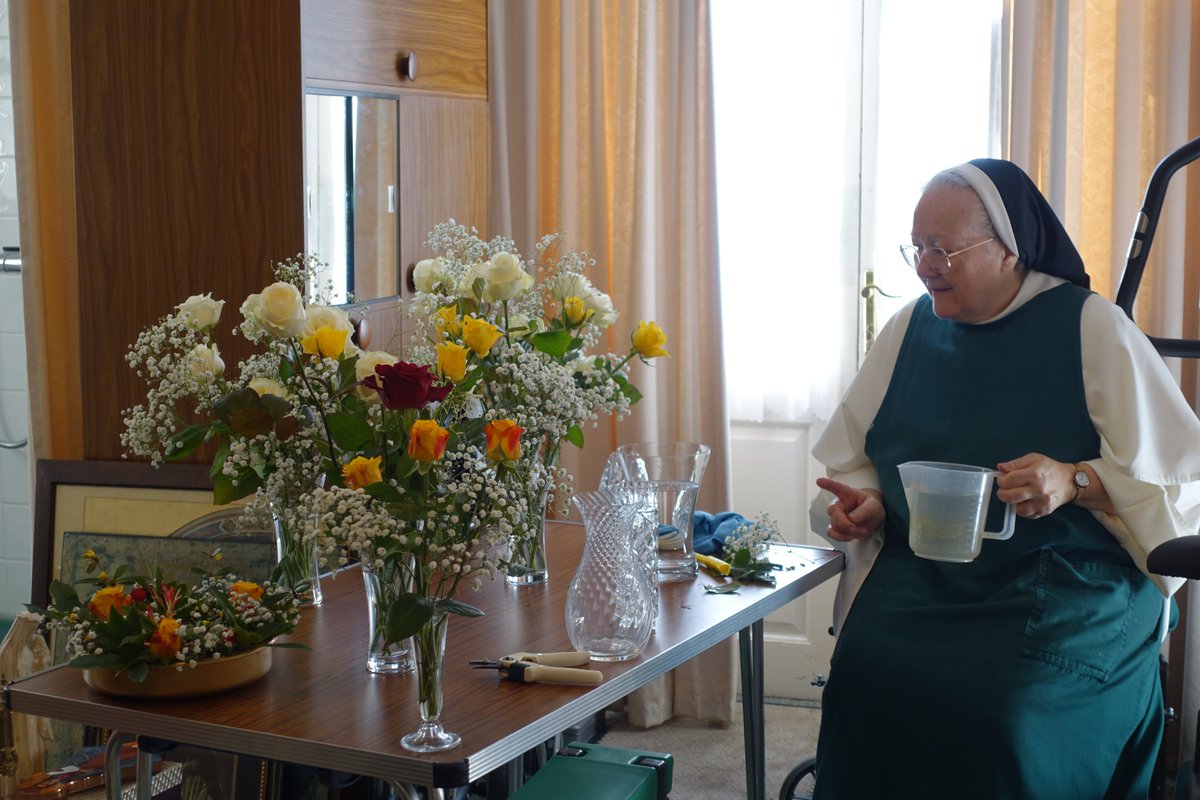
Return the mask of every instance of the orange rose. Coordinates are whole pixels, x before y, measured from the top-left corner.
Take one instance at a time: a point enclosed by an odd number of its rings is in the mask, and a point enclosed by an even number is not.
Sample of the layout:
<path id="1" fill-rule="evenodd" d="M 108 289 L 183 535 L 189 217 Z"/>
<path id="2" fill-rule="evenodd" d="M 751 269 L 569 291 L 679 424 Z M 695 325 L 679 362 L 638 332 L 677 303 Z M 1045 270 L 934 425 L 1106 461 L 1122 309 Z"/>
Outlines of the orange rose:
<path id="1" fill-rule="evenodd" d="M 157 629 L 146 645 L 154 655 L 164 661 L 172 659 L 179 651 L 181 647 L 181 639 L 178 632 L 180 625 L 179 621 L 171 617 L 165 617 L 160 620 Z"/>
<path id="2" fill-rule="evenodd" d="M 254 582 L 248 581 L 237 581 L 231 585 L 231 592 L 235 595 L 244 595 L 256 600 L 261 600 L 264 591 L 262 586 Z"/>
<path id="3" fill-rule="evenodd" d="M 520 437 L 525 430 L 510 419 L 500 419 L 489 422 L 485 427 L 486 444 L 488 458 L 494 461 L 512 461 L 519 458 L 522 450 Z"/>
<path id="4" fill-rule="evenodd" d="M 117 585 L 104 587 L 95 592 L 88 604 L 88 608 L 92 615 L 107 621 L 113 609 L 120 609 L 130 605 L 132 601 L 130 597 L 125 595 L 123 586 Z"/>
<path id="5" fill-rule="evenodd" d="M 354 489 L 362 489 L 368 485 L 382 481 L 381 465 L 382 457 L 378 456 L 369 458 L 358 456 L 342 467 L 342 477 L 347 488 Z"/>
<path id="6" fill-rule="evenodd" d="M 446 448 L 449 437 L 449 431 L 441 427 L 435 420 L 417 420 L 412 426 L 407 454 L 415 460 L 423 462 L 432 462 L 440 459 Z"/>

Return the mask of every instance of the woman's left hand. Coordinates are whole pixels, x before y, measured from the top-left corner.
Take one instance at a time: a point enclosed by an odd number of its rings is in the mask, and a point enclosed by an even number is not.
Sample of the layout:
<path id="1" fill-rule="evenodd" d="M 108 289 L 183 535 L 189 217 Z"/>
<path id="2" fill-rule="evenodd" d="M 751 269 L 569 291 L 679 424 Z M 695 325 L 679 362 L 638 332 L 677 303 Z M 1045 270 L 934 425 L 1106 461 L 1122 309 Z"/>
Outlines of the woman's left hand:
<path id="1" fill-rule="evenodd" d="M 1014 460 L 998 464 L 997 469 L 1001 474 L 997 480 L 998 488 L 997 496 L 1001 501 L 1016 504 L 1016 513 L 1021 517 L 1035 519 L 1049 515 L 1058 508 L 1073 501 L 1077 492 L 1074 481 L 1075 465 L 1060 462 L 1038 453 L 1030 453 Z"/>

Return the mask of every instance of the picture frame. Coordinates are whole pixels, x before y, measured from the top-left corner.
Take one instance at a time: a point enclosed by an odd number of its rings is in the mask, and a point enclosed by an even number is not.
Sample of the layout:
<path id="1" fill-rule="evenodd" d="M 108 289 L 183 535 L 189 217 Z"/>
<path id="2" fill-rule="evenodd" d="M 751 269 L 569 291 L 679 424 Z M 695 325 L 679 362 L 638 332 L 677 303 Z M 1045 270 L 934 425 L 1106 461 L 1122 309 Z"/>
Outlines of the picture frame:
<path id="1" fill-rule="evenodd" d="M 31 603 L 44 608 L 49 602 L 49 583 L 60 575 L 63 534 L 67 531 L 165 537 L 196 519 L 228 507 L 214 504 L 208 466 L 200 464 L 165 464 L 157 466 L 144 462 L 39 459 L 36 464 L 33 521 Z"/>

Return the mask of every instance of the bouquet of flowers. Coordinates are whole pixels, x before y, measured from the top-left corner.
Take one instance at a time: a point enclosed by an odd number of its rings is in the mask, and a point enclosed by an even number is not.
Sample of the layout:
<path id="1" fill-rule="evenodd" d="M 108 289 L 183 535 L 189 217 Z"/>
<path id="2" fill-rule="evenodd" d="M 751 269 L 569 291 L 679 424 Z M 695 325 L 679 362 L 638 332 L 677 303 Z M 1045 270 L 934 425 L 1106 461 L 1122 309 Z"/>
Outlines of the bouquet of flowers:
<path id="1" fill-rule="evenodd" d="M 645 361 L 667 355 L 665 334 L 653 321 L 642 321 L 633 329 L 628 349 L 619 355 L 595 350 L 618 316 L 610 297 L 592 284 L 585 272 L 596 262 L 584 252 L 557 252 L 562 238 L 557 234 L 546 235 L 536 245 L 534 258 L 523 260 L 511 239 L 499 237 L 484 242 L 476 232 L 451 221 L 436 226 L 427 241 L 437 256 L 416 264 L 411 314 L 424 348 L 418 355 L 456 385 L 469 384 L 487 419 L 504 419 L 522 430 L 524 445 L 519 457 L 510 460 L 528 512 L 519 520 L 508 571 L 510 579 L 544 575 L 544 549 L 541 534 L 547 504 L 563 517 L 569 509 L 571 478 L 558 464 L 562 443 L 584 446 L 583 426 L 603 413 L 624 417 L 642 396 L 628 378 L 626 366 L 634 357 Z"/>
<path id="2" fill-rule="evenodd" d="M 87 551 L 88 573 L 97 573 L 80 583 L 94 588 L 82 600 L 75 587 L 57 580 L 50 585 L 51 605 L 47 610 L 29 605 L 29 609 L 48 618 L 52 627 L 66 634 L 70 666 L 81 668 L 95 667 L 122 670 L 135 684 L 144 681 L 151 666 L 172 665 L 181 670 L 206 659 L 214 659 L 269 645 L 295 647 L 292 643 L 275 644 L 273 638 L 293 631 L 299 620 L 299 600 L 288 586 L 239 580 L 236 575 L 193 568 L 201 578 L 194 587 L 163 579 L 159 569 L 152 576 L 131 574 L 123 565 L 110 575 L 102 570 L 95 552 Z"/>
<path id="3" fill-rule="evenodd" d="M 696 560 L 716 577 L 729 578 L 728 582 L 704 585 L 706 592 L 718 594 L 735 593 L 745 581 L 757 581 L 774 586 L 777 580 L 772 573 L 782 569 L 781 565 L 772 562 L 767 558 L 769 546 L 772 542 L 783 542 L 777 523 L 769 514 L 762 513 L 752 521 L 743 522 L 723 541 L 722 550 L 723 559 L 697 553 Z"/>
<path id="4" fill-rule="evenodd" d="M 150 386 L 146 402 L 126 411 L 122 442 L 129 454 L 148 457 L 155 463 L 186 457 L 208 442 L 217 445 L 211 468 L 215 502 L 221 505 L 254 494 L 247 513 L 276 517 L 281 579 L 292 586 L 303 586 L 312 574 L 312 541 L 298 538 L 299 498 L 331 465 L 342 462 L 328 419 L 356 387 L 361 372 L 369 373 L 376 361 L 392 359 L 385 353 L 359 352 L 350 339 L 353 327 L 345 311 L 305 297 L 305 291 L 314 292 L 317 261 L 303 254 L 275 265 L 275 282 L 245 299 L 241 306 L 242 322 L 233 330 L 263 348 L 239 364 L 235 375 L 229 375 L 212 333 L 221 320 L 224 302 L 208 294 L 192 296 L 138 336 L 126 360 Z"/>

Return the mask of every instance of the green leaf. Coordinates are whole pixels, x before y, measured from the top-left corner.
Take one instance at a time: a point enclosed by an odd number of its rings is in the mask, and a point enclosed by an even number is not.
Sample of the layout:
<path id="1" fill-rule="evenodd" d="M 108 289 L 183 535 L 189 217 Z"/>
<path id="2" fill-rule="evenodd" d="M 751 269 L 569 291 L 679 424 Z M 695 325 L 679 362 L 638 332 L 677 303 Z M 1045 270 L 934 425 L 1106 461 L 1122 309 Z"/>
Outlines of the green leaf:
<path id="1" fill-rule="evenodd" d="M 724 584 L 705 584 L 704 589 L 706 593 L 715 594 L 726 594 L 737 593 L 742 586 L 742 584 L 736 581 L 732 581 Z"/>
<path id="2" fill-rule="evenodd" d="M 171 437 L 167 446 L 166 460 L 173 461 L 186 457 L 200 447 L 204 442 L 209 430 L 208 426 L 193 425 Z"/>
<path id="3" fill-rule="evenodd" d="M 125 672 L 128 678 L 135 683 L 140 683 L 144 681 L 148 674 L 148 665 L 143 662 L 139 661 L 127 665 Z"/>
<path id="4" fill-rule="evenodd" d="M 55 579 L 50 585 L 49 590 L 52 606 L 58 611 L 65 613 L 74 608 L 83 606 L 74 588 L 68 584 Z"/>
<path id="5" fill-rule="evenodd" d="M 534 348 L 555 358 L 561 358 L 573 347 L 578 346 L 579 340 L 572 336 L 568 330 L 554 330 L 537 333 L 530 336 L 529 340 Z"/>
<path id="6" fill-rule="evenodd" d="M 127 657 L 120 654 L 112 653 L 106 653 L 102 655 L 82 655 L 75 658 L 70 661 L 70 666 L 83 669 L 96 667 L 101 668 L 115 669 L 124 666 Z"/>
<path id="7" fill-rule="evenodd" d="M 360 416 L 344 412 L 335 412 L 325 416 L 329 433 L 336 445 L 346 451 L 354 451 L 373 441 L 373 430 L 370 424 Z"/>
<path id="8" fill-rule="evenodd" d="M 387 610 L 384 625 L 385 636 L 389 642 L 399 642 L 417 633 L 433 616 L 433 607 L 424 596 L 411 593 L 405 593 L 398 596 Z"/>
<path id="9" fill-rule="evenodd" d="M 213 462 L 210 468 L 209 477 L 214 478 L 221 473 L 224 464 L 230 452 L 230 446 L 228 440 L 223 440 L 219 446 L 214 457 Z"/>
<path id="10" fill-rule="evenodd" d="M 269 413 L 273 420 L 277 421 L 282 419 L 291 413 L 291 404 L 283 398 L 273 394 L 265 394 L 260 397 L 260 401 L 265 410 Z"/>
<path id="11" fill-rule="evenodd" d="M 235 478 L 223 473 L 213 478 L 213 491 L 214 505 L 224 505 L 254 493 L 261 483 L 259 476 L 252 468 L 246 467 L 239 470 L 235 483 Z"/>
<path id="12" fill-rule="evenodd" d="M 622 374 L 618 372 L 612 375 L 612 379 L 618 386 L 622 394 L 629 399 L 630 403 L 634 404 L 643 398 L 642 393 Z"/>
<path id="13" fill-rule="evenodd" d="M 451 598 L 444 598 L 436 602 L 436 608 L 452 613 L 468 617 L 481 617 L 486 614 L 480 609 L 464 602 Z"/>
<path id="14" fill-rule="evenodd" d="M 395 487 L 388 483 L 384 482 L 377 482 L 364 487 L 364 491 L 373 498 L 389 503 L 400 503 L 404 502 L 406 498 L 404 494 Z"/>
<path id="15" fill-rule="evenodd" d="M 237 434 L 248 438 L 252 438 L 266 433 L 274 429 L 274 421 L 269 412 L 263 407 L 240 410 L 230 415 L 227 421 L 232 431 Z"/>
<path id="16" fill-rule="evenodd" d="M 584 435 L 581 429 L 578 425 L 574 425 L 567 431 L 566 440 L 577 447 L 581 449 L 584 447 Z"/>
<path id="17" fill-rule="evenodd" d="M 248 387 L 239 387 L 219 397 L 213 404 L 214 413 L 220 418 L 224 420 L 239 412 L 251 409 L 263 409 L 262 400 L 256 392 Z"/>

